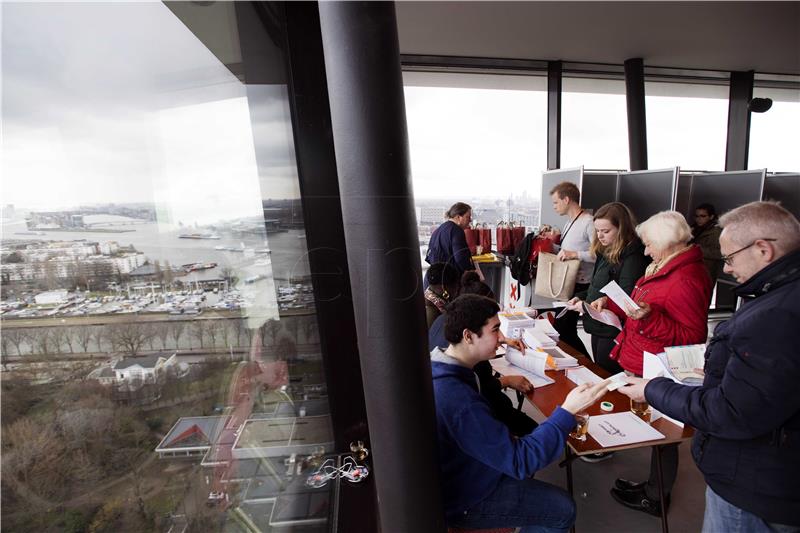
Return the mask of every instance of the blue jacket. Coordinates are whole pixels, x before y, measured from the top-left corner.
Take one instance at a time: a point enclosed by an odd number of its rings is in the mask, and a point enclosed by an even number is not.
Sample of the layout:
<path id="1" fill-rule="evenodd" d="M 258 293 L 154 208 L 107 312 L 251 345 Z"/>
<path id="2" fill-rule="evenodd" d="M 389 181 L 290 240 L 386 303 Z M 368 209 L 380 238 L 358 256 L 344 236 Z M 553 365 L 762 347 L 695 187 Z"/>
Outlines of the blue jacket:
<path id="1" fill-rule="evenodd" d="M 456 267 L 460 273 L 474 269 L 471 259 L 471 254 L 467 244 L 464 230 L 452 221 L 448 220 L 439 226 L 431 235 L 426 256 L 426 262 L 432 265 L 439 262 L 448 263 Z"/>
<path id="2" fill-rule="evenodd" d="M 439 446 L 439 457 L 446 517 L 450 520 L 489 496 L 496 488 L 504 475 L 523 480 L 559 458 L 563 451 L 567 436 L 575 424 L 574 417 L 567 411 L 558 407 L 549 418 L 530 434 L 518 439 L 513 438 L 506 427 L 493 417 L 489 403 L 479 394 L 475 375 L 471 369 L 463 367 L 436 348 L 431 354 L 431 360 Z"/>
<path id="3" fill-rule="evenodd" d="M 747 298 L 747 302 L 728 320 L 717 327 L 706 351 L 705 378 L 702 387 L 682 386 L 664 378 L 653 379 L 646 387 L 645 394 L 649 403 L 659 410 L 696 428 L 692 449 L 693 456 L 707 483 L 717 494 L 731 504 L 754 514 L 768 522 L 800 526 L 800 357 L 798 325 L 800 321 L 800 250 L 771 263 L 735 290 L 738 295 Z"/>

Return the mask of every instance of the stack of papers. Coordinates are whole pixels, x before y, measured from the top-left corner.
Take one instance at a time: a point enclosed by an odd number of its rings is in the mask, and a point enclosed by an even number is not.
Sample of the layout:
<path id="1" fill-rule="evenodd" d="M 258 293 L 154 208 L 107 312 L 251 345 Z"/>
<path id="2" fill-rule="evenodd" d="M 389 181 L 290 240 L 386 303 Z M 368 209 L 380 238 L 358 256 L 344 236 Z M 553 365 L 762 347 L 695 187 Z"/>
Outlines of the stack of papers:
<path id="1" fill-rule="evenodd" d="M 567 369 L 565 372 L 566 377 L 572 381 L 577 385 L 581 385 L 585 383 L 592 385 L 602 382 L 604 380 L 598 376 L 586 367 L 578 366 L 578 367 Z"/>
<path id="2" fill-rule="evenodd" d="M 533 356 L 545 357 L 547 366 L 553 369 L 560 370 L 579 366 L 577 359 L 571 356 L 556 346 L 550 347 L 539 347 L 526 353 L 526 357 L 529 353 Z"/>
<path id="3" fill-rule="evenodd" d="M 548 336 L 543 330 L 532 327 L 523 329 L 522 334 L 522 338 L 526 345 L 531 348 L 548 347 L 554 347 L 557 345 L 557 341 Z M 541 322 L 539 319 L 535 322 Z"/>
<path id="4" fill-rule="evenodd" d="M 500 329 L 504 336 L 511 338 L 522 338 L 522 331 L 526 328 L 532 328 L 534 325 L 535 319 L 529 316 L 525 313 L 521 311 L 504 311 L 497 314 L 500 320 Z"/>
<path id="5" fill-rule="evenodd" d="M 545 375 L 545 363 L 542 358 L 532 357 L 528 357 L 529 351 L 524 355 L 512 348 L 509 348 L 505 357 L 490 360 L 490 363 L 495 371 L 503 375 L 521 375 L 525 377 L 532 383 L 535 388 L 554 383 L 553 379 Z"/>
<path id="6" fill-rule="evenodd" d="M 556 342 L 559 340 L 560 335 L 550 322 L 546 319 L 537 319 L 535 321 L 534 330 L 538 331 L 546 335 Z"/>

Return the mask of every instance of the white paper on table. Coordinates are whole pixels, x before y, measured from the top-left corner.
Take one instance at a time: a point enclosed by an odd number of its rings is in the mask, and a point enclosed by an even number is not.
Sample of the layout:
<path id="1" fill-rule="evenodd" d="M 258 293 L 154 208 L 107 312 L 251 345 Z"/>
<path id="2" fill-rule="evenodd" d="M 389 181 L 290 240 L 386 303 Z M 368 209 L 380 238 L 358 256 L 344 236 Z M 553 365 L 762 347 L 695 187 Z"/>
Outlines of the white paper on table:
<path id="1" fill-rule="evenodd" d="M 577 385 L 580 385 L 584 383 L 588 383 L 593 385 L 604 380 L 587 368 L 582 366 L 578 367 L 565 369 L 566 377 L 572 381 Z"/>
<path id="2" fill-rule="evenodd" d="M 506 360 L 511 364 L 525 370 L 541 376 L 545 376 L 546 364 L 546 356 L 534 350 L 526 350 L 524 356 L 521 352 L 509 346 L 506 353 Z"/>
<path id="3" fill-rule="evenodd" d="M 617 329 L 622 330 L 622 325 L 617 315 L 608 309 L 603 309 L 602 311 L 598 311 L 585 302 L 584 301 L 583 306 L 586 313 L 588 313 L 590 317 L 597 321 L 614 327 Z"/>
<path id="4" fill-rule="evenodd" d="M 526 328 L 522 330 L 522 338 L 527 346 L 531 348 L 546 347 L 551 347 L 556 346 L 557 342 L 541 330 L 537 330 L 536 328 Z"/>
<path id="5" fill-rule="evenodd" d="M 680 382 L 673 376 L 669 370 L 666 358 L 666 354 L 662 353 L 658 355 L 645 351 L 643 355 L 643 377 L 646 379 L 652 379 L 658 377 L 666 377 L 678 383 Z M 651 405 L 651 414 L 650 418 L 651 422 L 656 420 L 662 416 L 668 420 L 682 428 L 684 427 L 684 423 L 680 421 L 663 414 Z"/>
<path id="6" fill-rule="evenodd" d="M 606 415 L 598 415 L 590 417 L 588 432 L 602 447 L 613 447 L 642 442 L 664 439 L 665 435 L 653 428 L 646 422 L 634 414 L 629 412 L 614 413 Z"/>
<path id="7" fill-rule="evenodd" d="M 503 375 L 509 376 L 512 375 L 520 375 L 528 379 L 529 382 L 536 388 L 537 388 L 553 383 L 553 379 L 547 376 L 543 376 L 527 371 L 508 362 L 505 357 L 502 357 L 490 360 L 493 370 Z"/>
<path id="8" fill-rule="evenodd" d="M 599 290 L 601 293 L 606 294 L 621 310 L 626 310 L 626 305 L 630 307 L 634 310 L 640 309 L 639 305 L 613 280 Z"/>

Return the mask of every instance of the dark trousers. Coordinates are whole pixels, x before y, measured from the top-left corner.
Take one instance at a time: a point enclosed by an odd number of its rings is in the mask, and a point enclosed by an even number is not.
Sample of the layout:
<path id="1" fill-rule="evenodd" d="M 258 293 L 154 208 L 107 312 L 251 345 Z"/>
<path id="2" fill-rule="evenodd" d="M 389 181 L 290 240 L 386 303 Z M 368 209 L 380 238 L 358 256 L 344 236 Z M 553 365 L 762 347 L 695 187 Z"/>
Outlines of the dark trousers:
<path id="1" fill-rule="evenodd" d="M 610 353 L 614 346 L 615 346 L 614 339 L 592 335 L 591 338 L 592 353 L 596 364 L 597 364 L 611 374 L 616 374 L 625 370 L 614 360 L 610 358 Z"/>
<path id="2" fill-rule="evenodd" d="M 677 477 L 679 460 L 679 444 L 671 444 L 661 447 L 661 457 L 664 495 L 669 495 Z M 651 458 L 650 474 L 645 488 L 645 492 L 648 498 L 652 500 L 659 500 L 658 483 L 658 475 L 655 455 L 658 451 L 653 447 Z"/>
<path id="3" fill-rule="evenodd" d="M 579 313 L 572 311 L 568 311 L 565 315 L 555 321 L 553 325 L 560 335 L 559 339 L 588 357 L 589 353 L 578 335 L 577 328 Z M 575 289 L 575 294 L 588 290 L 589 284 L 576 284 Z"/>

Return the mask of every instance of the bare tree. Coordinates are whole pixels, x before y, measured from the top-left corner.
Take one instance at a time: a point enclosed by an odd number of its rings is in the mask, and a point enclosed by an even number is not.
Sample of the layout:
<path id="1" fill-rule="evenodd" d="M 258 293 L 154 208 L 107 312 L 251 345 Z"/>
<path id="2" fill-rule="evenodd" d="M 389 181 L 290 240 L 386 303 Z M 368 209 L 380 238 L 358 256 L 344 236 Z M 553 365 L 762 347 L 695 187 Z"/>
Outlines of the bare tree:
<path id="1" fill-rule="evenodd" d="M 175 348 L 177 351 L 180 347 L 179 342 L 185 328 L 185 323 L 182 321 L 175 321 L 169 323 L 169 327 L 170 333 L 175 343 Z"/>
<path id="2" fill-rule="evenodd" d="M 170 331 L 167 323 L 162 322 L 158 322 L 153 324 L 153 330 L 155 335 L 159 340 L 161 344 L 162 349 L 166 350 L 167 346 L 167 341 L 169 337 Z"/>
<path id="3" fill-rule="evenodd" d="M 4 328 L 2 332 L 2 337 L 4 341 L 7 341 L 14 345 L 18 356 L 22 356 L 22 351 L 21 347 L 24 342 L 29 339 L 29 334 L 27 330 L 19 328 Z"/>
<path id="4" fill-rule="evenodd" d="M 312 343 L 314 338 L 318 333 L 318 327 L 315 316 L 308 317 L 304 322 L 304 332 L 306 339 L 306 343 Z"/>
<path id="5" fill-rule="evenodd" d="M 82 348 L 84 353 L 88 353 L 89 351 L 90 344 L 95 335 L 92 326 L 85 325 L 81 325 L 73 328 L 76 334 L 78 344 Z"/>
<path id="6" fill-rule="evenodd" d="M 262 327 L 265 334 L 266 332 L 265 339 L 268 335 L 273 346 L 276 342 L 277 336 L 282 327 L 279 321 L 274 319 L 269 319 Z"/>
<path id="7" fill-rule="evenodd" d="M 155 347 L 157 339 L 155 333 L 155 328 L 153 324 L 148 323 L 146 324 L 142 324 L 142 328 L 143 328 L 147 338 L 147 345 L 151 351 L 155 351 L 156 349 Z"/>
<path id="8" fill-rule="evenodd" d="M 32 352 L 41 355 L 50 355 L 53 345 L 52 334 L 50 328 L 44 327 L 38 327 L 30 329 L 30 336 L 32 347 Z"/>
<path id="9" fill-rule="evenodd" d="M 147 340 L 147 334 L 143 327 L 138 323 L 134 322 L 121 323 L 109 325 L 106 329 L 106 335 L 110 343 L 115 350 L 121 351 L 129 355 L 134 356 L 138 354 Z"/>
<path id="10" fill-rule="evenodd" d="M 207 331 L 206 320 L 199 319 L 191 321 L 190 328 L 191 333 L 199 342 L 200 348 L 204 348 L 204 341 Z"/>
<path id="11" fill-rule="evenodd" d="M 66 345 L 68 349 L 70 354 L 74 354 L 74 342 L 75 340 L 72 335 L 72 328 L 68 327 L 57 328 L 57 333 L 60 346 Z"/>
<path id="12" fill-rule="evenodd" d="M 217 337 L 218 337 L 220 333 L 220 329 L 221 325 L 219 320 L 210 320 L 206 322 L 206 333 L 208 337 L 211 349 L 213 350 L 216 346 Z"/>
<path id="13" fill-rule="evenodd" d="M 231 337 L 231 330 L 229 320 L 223 320 L 219 322 L 219 334 L 221 338 L 223 346 L 226 350 L 232 348 L 230 343 Z"/>

